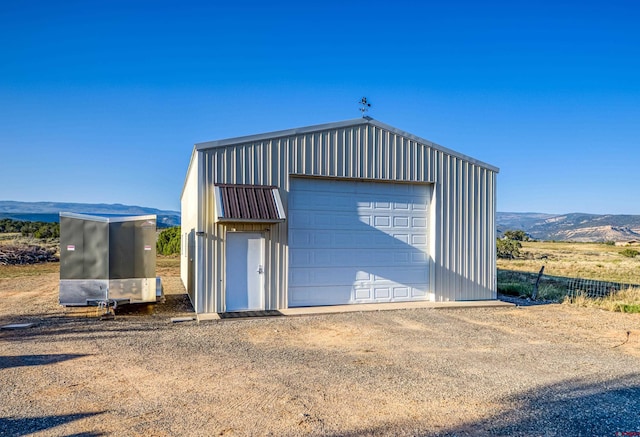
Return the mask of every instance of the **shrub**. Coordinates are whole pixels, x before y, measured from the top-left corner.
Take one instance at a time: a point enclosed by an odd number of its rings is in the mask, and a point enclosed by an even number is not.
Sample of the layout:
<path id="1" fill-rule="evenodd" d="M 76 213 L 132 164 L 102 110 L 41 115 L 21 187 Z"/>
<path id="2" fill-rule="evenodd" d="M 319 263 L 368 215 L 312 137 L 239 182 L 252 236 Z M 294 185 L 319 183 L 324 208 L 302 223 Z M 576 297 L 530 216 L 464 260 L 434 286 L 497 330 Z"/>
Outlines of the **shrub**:
<path id="1" fill-rule="evenodd" d="M 505 238 L 497 240 L 497 257 L 505 259 L 512 259 L 516 258 L 520 256 L 520 249 L 522 246 L 520 241 Z"/>
<path id="2" fill-rule="evenodd" d="M 43 224 L 38 227 L 32 234 L 34 238 L 41 239 L 55 238 L 59 238 L 60 234 L 59 223 L 54 223 L 52 224 Z"/>
<path id="3" fill-rule="evenodd" d="M 633 258 L 637 256 L 640 252 L 634 249 L 626 248 L 620 252 L 621 255 L 626 257 Z"/>
<path id="4" fill-rule="evenodd" d="M 157 240 L 157 253 L 164 255 L 179 254 L 181 247 L 181 230 L 180 226 L 176 226 L 164 230 L 159 233 Z"/>

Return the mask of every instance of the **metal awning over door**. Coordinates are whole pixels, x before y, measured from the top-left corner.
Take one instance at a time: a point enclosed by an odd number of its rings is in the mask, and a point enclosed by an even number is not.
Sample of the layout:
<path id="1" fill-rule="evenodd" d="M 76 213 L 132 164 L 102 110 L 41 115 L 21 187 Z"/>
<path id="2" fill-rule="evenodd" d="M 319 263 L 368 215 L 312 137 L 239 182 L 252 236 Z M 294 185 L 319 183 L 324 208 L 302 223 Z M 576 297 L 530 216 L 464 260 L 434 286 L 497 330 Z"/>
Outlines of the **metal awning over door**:
<path id="1" fill-rule="evenodd" d="M 270 186 L 254 185 L 220 184 L 215 186 L 214 192 L 216 207 L 216 215 L 217 221 L 224 222 L 261 222 L 270 223 L 281 222 L 285 220 L 285 216 L 284 211 L 277 187 Z"/>

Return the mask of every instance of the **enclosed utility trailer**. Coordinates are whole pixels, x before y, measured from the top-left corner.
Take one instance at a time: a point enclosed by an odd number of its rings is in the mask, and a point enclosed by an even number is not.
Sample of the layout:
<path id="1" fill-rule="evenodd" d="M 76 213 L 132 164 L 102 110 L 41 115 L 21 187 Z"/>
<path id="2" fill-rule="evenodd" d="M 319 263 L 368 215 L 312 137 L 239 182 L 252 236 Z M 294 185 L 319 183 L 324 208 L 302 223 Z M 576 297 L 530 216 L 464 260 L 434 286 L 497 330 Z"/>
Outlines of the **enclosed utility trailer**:
<path id="1" fill-rule="evenodd" d="M 160 278 L 156 278 L 156 215 L 118 217 L 109 217 L 61 212 L 60 217 L 60 286 L 59 301 L 62 306 L 83 306 L 104 303 L 132 303 L 155 302 L 162 297 L 162 287 Z"/>

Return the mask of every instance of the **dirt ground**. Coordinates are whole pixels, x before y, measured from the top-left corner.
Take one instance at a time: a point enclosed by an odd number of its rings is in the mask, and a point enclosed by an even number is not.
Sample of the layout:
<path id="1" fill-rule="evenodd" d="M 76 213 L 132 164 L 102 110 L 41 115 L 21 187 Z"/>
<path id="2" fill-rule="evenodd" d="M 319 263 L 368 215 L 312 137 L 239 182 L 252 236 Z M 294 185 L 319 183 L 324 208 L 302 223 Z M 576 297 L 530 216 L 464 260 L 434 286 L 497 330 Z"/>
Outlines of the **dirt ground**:
<path id="1" fill-rule="evenodd" d="M 640 435 L 640 316 L 554 304 L 488 309 L 429 310 L 422 309 L 220 321 L 171 323 L 170 318 L 192 314 L 174 262 L 159 263 L 158 274 L 163 277 L 167 303 L 126 308 L 110 321 L 99 320 L 95 310 L 66 309 L 57 305 L 58 275 L 57 264 L 5 271 L 0 279 L 0 326 L 12 323 L 35 323 L 32 328 L 0 331 L 0 435 L 75 436 L 130 435 L 136 436 L 211 435 L 316 435 L 339 436 L 393 435 L 445 436 L 499 435 L 592 436 Z"/>

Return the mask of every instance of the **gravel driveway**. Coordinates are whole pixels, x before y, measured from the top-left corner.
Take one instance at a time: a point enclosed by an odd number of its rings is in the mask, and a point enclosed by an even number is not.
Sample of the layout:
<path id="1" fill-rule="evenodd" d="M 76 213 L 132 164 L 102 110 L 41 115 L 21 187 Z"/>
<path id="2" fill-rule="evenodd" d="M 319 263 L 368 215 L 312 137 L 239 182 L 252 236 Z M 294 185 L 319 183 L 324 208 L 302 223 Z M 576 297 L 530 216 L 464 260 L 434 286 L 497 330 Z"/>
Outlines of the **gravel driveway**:
<path id="1" fill-rule="evenodd" d="M 56 287 L 43 286 L 41 299 L 28 300 L 18 309 L 10 284 L 0 282 L 0 297 L 14 307 L 0 306 L 0 325 L 12 322 L 35 322 L 34 328 L 0 331 L 0 435 L 100 436 L 105 435 L 163 436 L 270 435 L 365 436 L 369 435 L 462 436 L 492 435 L 587 436 L 640 435 L 640 316 L 558 305 L 484 309 L 429 310 L 425 309 L 223 321 L 171 323 L 170 317 L 187 314 L 190 306 L 174 280 L 167 304 L 135 309 L 108 322 L 56 307 Z"/>

